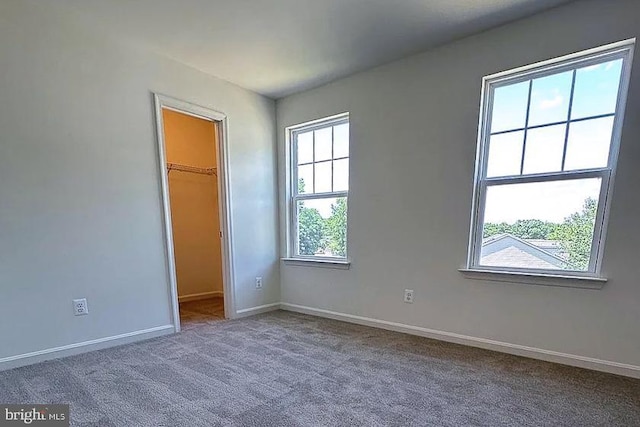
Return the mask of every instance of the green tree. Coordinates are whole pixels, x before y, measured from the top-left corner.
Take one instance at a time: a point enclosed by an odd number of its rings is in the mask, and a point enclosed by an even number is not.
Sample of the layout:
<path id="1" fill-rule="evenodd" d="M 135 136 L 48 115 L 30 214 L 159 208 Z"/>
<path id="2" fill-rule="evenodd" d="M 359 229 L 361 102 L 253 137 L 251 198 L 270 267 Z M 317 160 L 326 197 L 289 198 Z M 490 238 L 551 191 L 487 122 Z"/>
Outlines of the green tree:
<path id="1" fill-rule="evenodd" d="M 323 242 L 325 238 L 325 221 L 316 208 L 306 208 L 302 202 L 298 214 L 298 233 L 299 255 L 313 255 L 323 246 Z"/>
<path id="2" fill-rule="evenodd" d="M 323 245 L 325 238 L 325 221 L 322 217 L 317 209 L 305 207 L 301 201 L 298 213 L 298 247 L 300 255 L 314 255 Z M 298 189 L 299 193 L 303 193 L 305 188 L 305 184 L 303 179 L 299 179 L 298 184 Z"/>
<path id="3" fill-rule="evenodd" d="M 485 223 L 483 230 L 483 237 L 486 238 L 498 234 L 503 234 L 507 233 L 523 239 L 549 239 L 549 237 L 560 224 L 534 219 L 529 219 L 527 220 L 519 220 L 512 224 L 505 223 L 505 222 L 497 224 L 491 223 Z"/>
<path id="4" fill-rule="evenodd" d="M 508 233 L 511 234 L 511 225 L 504 222 L 499 224 L 493 223 L 485 223 L 483 229 L 483 238 L 487 238 L 495 235 Z"/>
<path id="5" fill-rule="evenodd" d="M 551 233 L 550 238 L 555 240 L 559 240 L 564 250 L 568 254 L 568 258 L 573 268 L 580 270 L 587 270 L 591 254 L 593 236 L 598 202 L 592 198 L 588 198 L 584 202 L 582 211 L 573 214 L 566 218 L 563 224 L 559 225 L 553 233 Z"/>
<path id="6" fill-rule="evenodd" d="M 345 198 L 338 198 L 335 204 L 331 206 L 332 213 L 325 223 L 325 232 L 328 239 L 328 248 L 334 256 L 346 257 L 347 233 L 347 202 Z"/>
<path id="7" fill-rule="evenodd" d="M 513 226 L 513 234 L 523 239 L 547 239 L 550 234 L 554 231 L 557 226 L 557 224 L 536 219 L 531 219 L 529 220 L 518 220 Z"/>

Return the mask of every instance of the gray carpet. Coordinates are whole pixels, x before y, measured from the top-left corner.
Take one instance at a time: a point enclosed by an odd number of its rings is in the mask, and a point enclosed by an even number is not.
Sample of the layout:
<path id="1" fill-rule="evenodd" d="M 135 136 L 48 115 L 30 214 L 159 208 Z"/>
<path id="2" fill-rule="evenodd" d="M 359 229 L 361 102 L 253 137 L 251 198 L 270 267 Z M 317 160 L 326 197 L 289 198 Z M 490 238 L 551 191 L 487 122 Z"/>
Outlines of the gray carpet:
<path id="1" fill-rule="evenodd" d="M 235 321 L 193 322 L 180 334 L 62 359 L 0 373 L 0 403 L 71 403 L 72 425 L 87 426 L 401 426 L 640 426 L 640 381 L 435 341 L 422 338 L 281 311 Z"/>

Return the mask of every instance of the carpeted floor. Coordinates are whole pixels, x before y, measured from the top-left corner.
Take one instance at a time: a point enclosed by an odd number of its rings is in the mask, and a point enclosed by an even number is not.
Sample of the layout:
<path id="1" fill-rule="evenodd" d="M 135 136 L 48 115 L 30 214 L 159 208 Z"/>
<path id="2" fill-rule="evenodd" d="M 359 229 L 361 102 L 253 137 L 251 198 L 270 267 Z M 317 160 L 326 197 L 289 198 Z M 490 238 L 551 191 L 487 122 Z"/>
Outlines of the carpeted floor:
<path id="1" fill-rule="evenodd" d="M 233 321 L 192 322 L 180 334 L 62 359 L 0 373 L 0 403 L 71 402 L 72 425 L 83 426 L 402 426 L 640 426 L 640 381 L 395 333 L 287 312 L 279 311 Z"/>

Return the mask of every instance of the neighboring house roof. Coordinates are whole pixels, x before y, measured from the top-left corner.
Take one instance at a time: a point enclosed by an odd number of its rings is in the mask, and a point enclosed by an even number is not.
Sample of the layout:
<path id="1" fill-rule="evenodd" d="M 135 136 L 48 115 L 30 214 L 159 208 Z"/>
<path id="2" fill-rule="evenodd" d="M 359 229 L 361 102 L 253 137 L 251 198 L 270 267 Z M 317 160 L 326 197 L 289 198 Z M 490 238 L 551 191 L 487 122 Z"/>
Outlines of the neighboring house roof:
<path id="1" fill-rule="evenodd" d="M 566 269 L 570 266 L 566 260 L 556 254 L 561 253 L 562 249 L 558 241 L 528 240 L 524 240 L 510 234 L 495 235 L 483 240 L 481 255 L 481 265 L 486 266 L 514 267 L 521 268 L 552 269 Z M 546 250 L 542 248 L 548 248 L 551 250 Z"/>
<path id="2" fill-rule="evenodd" d="M 560 257 L 566 259 L 562 255 L 567 256 L 562 246 L 560 241 L 556 240 L 534 239 L 522 239 L 525 241 L 535 246 L 552 254 Z"/>

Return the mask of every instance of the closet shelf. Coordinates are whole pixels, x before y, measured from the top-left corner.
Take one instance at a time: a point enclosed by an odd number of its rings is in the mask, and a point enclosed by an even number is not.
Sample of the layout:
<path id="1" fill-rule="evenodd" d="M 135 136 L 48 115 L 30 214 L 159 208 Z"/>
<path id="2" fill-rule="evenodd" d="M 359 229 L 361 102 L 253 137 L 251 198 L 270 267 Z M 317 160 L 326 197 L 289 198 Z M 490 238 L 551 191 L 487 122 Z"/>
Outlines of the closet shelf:
<path id="1" fill-rule="evenodd" d="M 202 168 L 191 166 L 174 163 L 167 163 L 167 170 L 169 174 L 173 170 L 184 172 L 200 174 L 209 175 L 217 175 L 216 168 Z"/>

